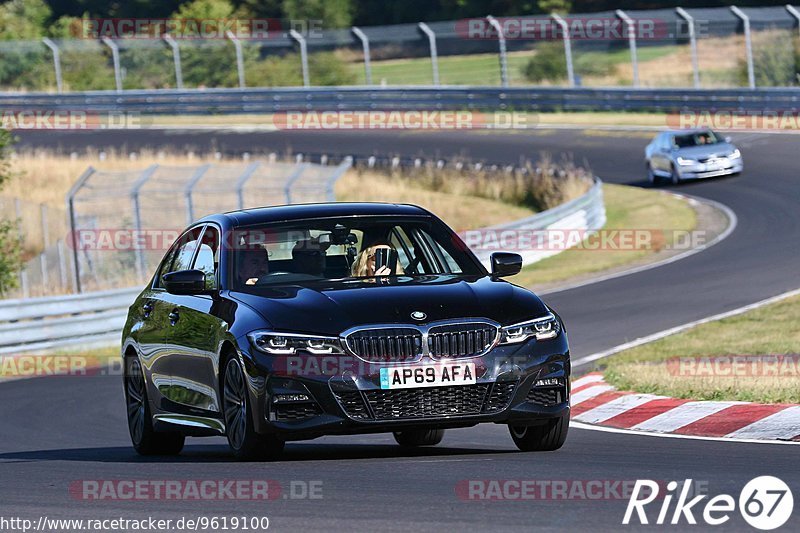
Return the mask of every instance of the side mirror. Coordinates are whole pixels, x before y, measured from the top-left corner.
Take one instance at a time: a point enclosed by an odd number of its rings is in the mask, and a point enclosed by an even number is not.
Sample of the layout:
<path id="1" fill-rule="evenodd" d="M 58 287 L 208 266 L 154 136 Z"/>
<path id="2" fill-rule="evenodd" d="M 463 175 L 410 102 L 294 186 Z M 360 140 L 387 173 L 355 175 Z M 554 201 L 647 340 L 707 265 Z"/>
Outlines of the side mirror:
<path id="1" fill-rule="evenodd" d="M 522 265 L 522 258 L 519 254 L 506 252 L 496 252 L 491 255 L 492 276 L 499 277 L 512 276 L 520 272 Z"/>
<path id="2" fill-rule="evenodd" d="M 183 270 L 167 273 L 162 276 L 163 285 L 167 292 L 171 294 L 182 295 L 191 295 L 207 293 L 205 282 L 205 273 L 199 270 Z"/>
<path id="3" fill-rule="evenodd" d="M 730 143 L 732 142 L 732 138 L 730 136 L 726 136 L 725 135 L 724 140 L 726 143 Z"/>

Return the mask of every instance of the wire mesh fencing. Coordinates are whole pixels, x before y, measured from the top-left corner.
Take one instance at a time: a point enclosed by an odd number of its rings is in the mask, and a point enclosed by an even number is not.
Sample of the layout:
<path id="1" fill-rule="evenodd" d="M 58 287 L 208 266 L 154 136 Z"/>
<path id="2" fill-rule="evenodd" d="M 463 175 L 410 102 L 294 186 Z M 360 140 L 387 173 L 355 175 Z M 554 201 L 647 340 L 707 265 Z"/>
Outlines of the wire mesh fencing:
<path id="1" fill-rule="evenodd" d="M 272 159 L 184 166 L 153 165 L 143 169 L 120 172 L 99 171 L 89 167 L 75 184 L 67 197 L 68 240 L 70 287 L 77 292 L 127 287 L 142 283 L 152 272 L 168 248 L 186 226 L 208 214 L 262 206 L 328 201 L 334 201 L 334 183 L 350 168 L 352 161 L 348 158 L 336 166 L 301 162 L 288 163 Z"/>
<path id="2" fill-rule="evenodd" d="M 731 7 L 609 11 L 596 13 L 471 19 L 453 21 L 284 32 L 240 38 L 231 33 L 213 38 L 173 39 L 169 34 L 126 38 L 92 38 L 33 41 L 9 41 L 0 43 L 0 89 L 57 91 L 300 86 L 420 86 L 459 85 L 488 86 L 545 85 L 729 88 L 798 86 L 800 10 L 791 5 L 767 7 Z"/>

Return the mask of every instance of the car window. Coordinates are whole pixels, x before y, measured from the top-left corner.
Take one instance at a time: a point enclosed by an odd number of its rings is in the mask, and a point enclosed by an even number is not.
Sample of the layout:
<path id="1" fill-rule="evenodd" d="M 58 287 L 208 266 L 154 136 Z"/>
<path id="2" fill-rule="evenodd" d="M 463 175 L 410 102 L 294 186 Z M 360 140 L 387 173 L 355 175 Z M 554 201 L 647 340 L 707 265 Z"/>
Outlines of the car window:
<path id="1" fill-rule="evenodd" d="M 217 272 L 219 261 L 219 243 L 218 232 L 216 228 L 212 226 L 208 226 L 202 238 L 196 258 L 192 267 L 193 269 L 203 271 L 206 277 L 206 289 L 217 289 Z"/>
<path id="2" fill-rule="evenodd" d="M 198 227 L 193 229 L 182 236 L 174 258 L 170 267 L 169 272 L 173 272 L 177 271 L 190 269 L 198 243 L 202 227 Z"/>
<path id="3" fill-rule="evenodd" d="M 171 247 L 165 255 L 158 269 L 153 286 L 155 288 L 163 288 L 162 276 L 170 271 L 170 268 L 179 247 L 177 240 Z"/>

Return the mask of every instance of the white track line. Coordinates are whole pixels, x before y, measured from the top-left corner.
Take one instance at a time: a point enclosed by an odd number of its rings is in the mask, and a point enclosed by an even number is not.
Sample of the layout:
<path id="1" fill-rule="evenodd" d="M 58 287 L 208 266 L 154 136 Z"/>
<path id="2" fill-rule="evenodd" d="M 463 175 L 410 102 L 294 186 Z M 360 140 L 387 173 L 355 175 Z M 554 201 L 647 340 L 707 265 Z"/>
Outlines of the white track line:
<path id="1" fill-rule="evenodd" d="M 793 406 L 773 414 L 729 434 L 730 437 L 739 438 L 754 438 L 789 439 L 796 437 L 800 434 L 800 406 Z"/>
<path id="2" fill-rule="evenodd" d="M 570 404 L 572 407 L 601 394 L 608 391 L 615 390 L 613 386 L 604 383 L 589 387 L 571 395 Z"/>
<path id="3" fill-rule="evenodd" d="M 603 374 L 590 374 L 577 379 L 572 382 L 571 387 L 573 390 L 584 385 L 591 383 L 599 382 L 604 380 Z"/>
<path id="4" fill-rule="evenodd" d="M 645 404 L 653 400 L 665 398 L 664 396 L 660 396 L 648 394 L 630 394 L 618 398 L 580 414 L 575 416 L 574 419 L 582 422 L 591 423 L 601 423 L 620 414 Z"/>
<path id="5" fill-rule="evenodd" d="M 724 213 L 730 222 L 724 231 L 711 241 L 676 255 L 655 262 L 642 265 L 606 275 L 602 275 L 579 282 L 542 291 L 535 291 L 539 295 L 546 295 L 574 289 L 580 287 L 613 279 L 660 267 L 686 258 L 709 248 L 725 239 L 734 231 L 738 224 L 738 218 L 733 210 L 720 202 L 690 195 L 668 192 L 668 193 L 682 198 L 712 205 Z"/>
<path id="6" fill-rule="evenodd" d="M 698 402 L 690 402 L 677 406 L 638 424 L 630 429 L 658 432 L 672 432 L 689 424 L 719 412 L 727 408 L 743 402 L 696 401 Z"/>
<path id="7" fill-rule="evenodd" d="M 723 442 L 728 442 L 775 445 L 798 445 L 798 442 L 781 440 L 763 440 L 746 438 L 726 437 L 708 437 L 689 435 L 685 435 L 670 433 L 658 433 L 646 431 L 641 431 L 592 425 L 577 421 L 573 419 L 569 422 L 571 428 L 629 435 L 634 435 L 652 437 L 694 440 L 701 440 Z"/>
<path id="8" fill-rule="evenodd" d="M 721 313 L 648 335 L 603 351 L 586 356 L 573 361 L 573 367 L 578 367 L 623 351 L 632 348 L 658 340 L 673 334 L 681 332 L 703 324 L 723 319 L 741 314 L 800 294 L 800 289 L 795 289 L 742 307 Z"/>

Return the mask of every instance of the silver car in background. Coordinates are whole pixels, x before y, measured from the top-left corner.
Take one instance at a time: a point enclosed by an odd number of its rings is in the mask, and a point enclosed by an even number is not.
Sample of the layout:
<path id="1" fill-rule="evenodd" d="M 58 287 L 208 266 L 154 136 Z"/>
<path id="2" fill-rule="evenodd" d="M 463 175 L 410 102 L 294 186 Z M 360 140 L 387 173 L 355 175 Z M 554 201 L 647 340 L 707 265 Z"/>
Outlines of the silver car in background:
<path id="1" fill-rule="evenodd" d="M 645 160 L 649 182 L 653 183 L 665 179 L 677 184 L 684 180 L 706 178 L 740 173 L 744 169 L 740 150 L 730 142 L 730 138 L 724 137 L 709 129 L 693 129 L 691 130 L 673 130 L 659 133 L 645 149 Z"/>

